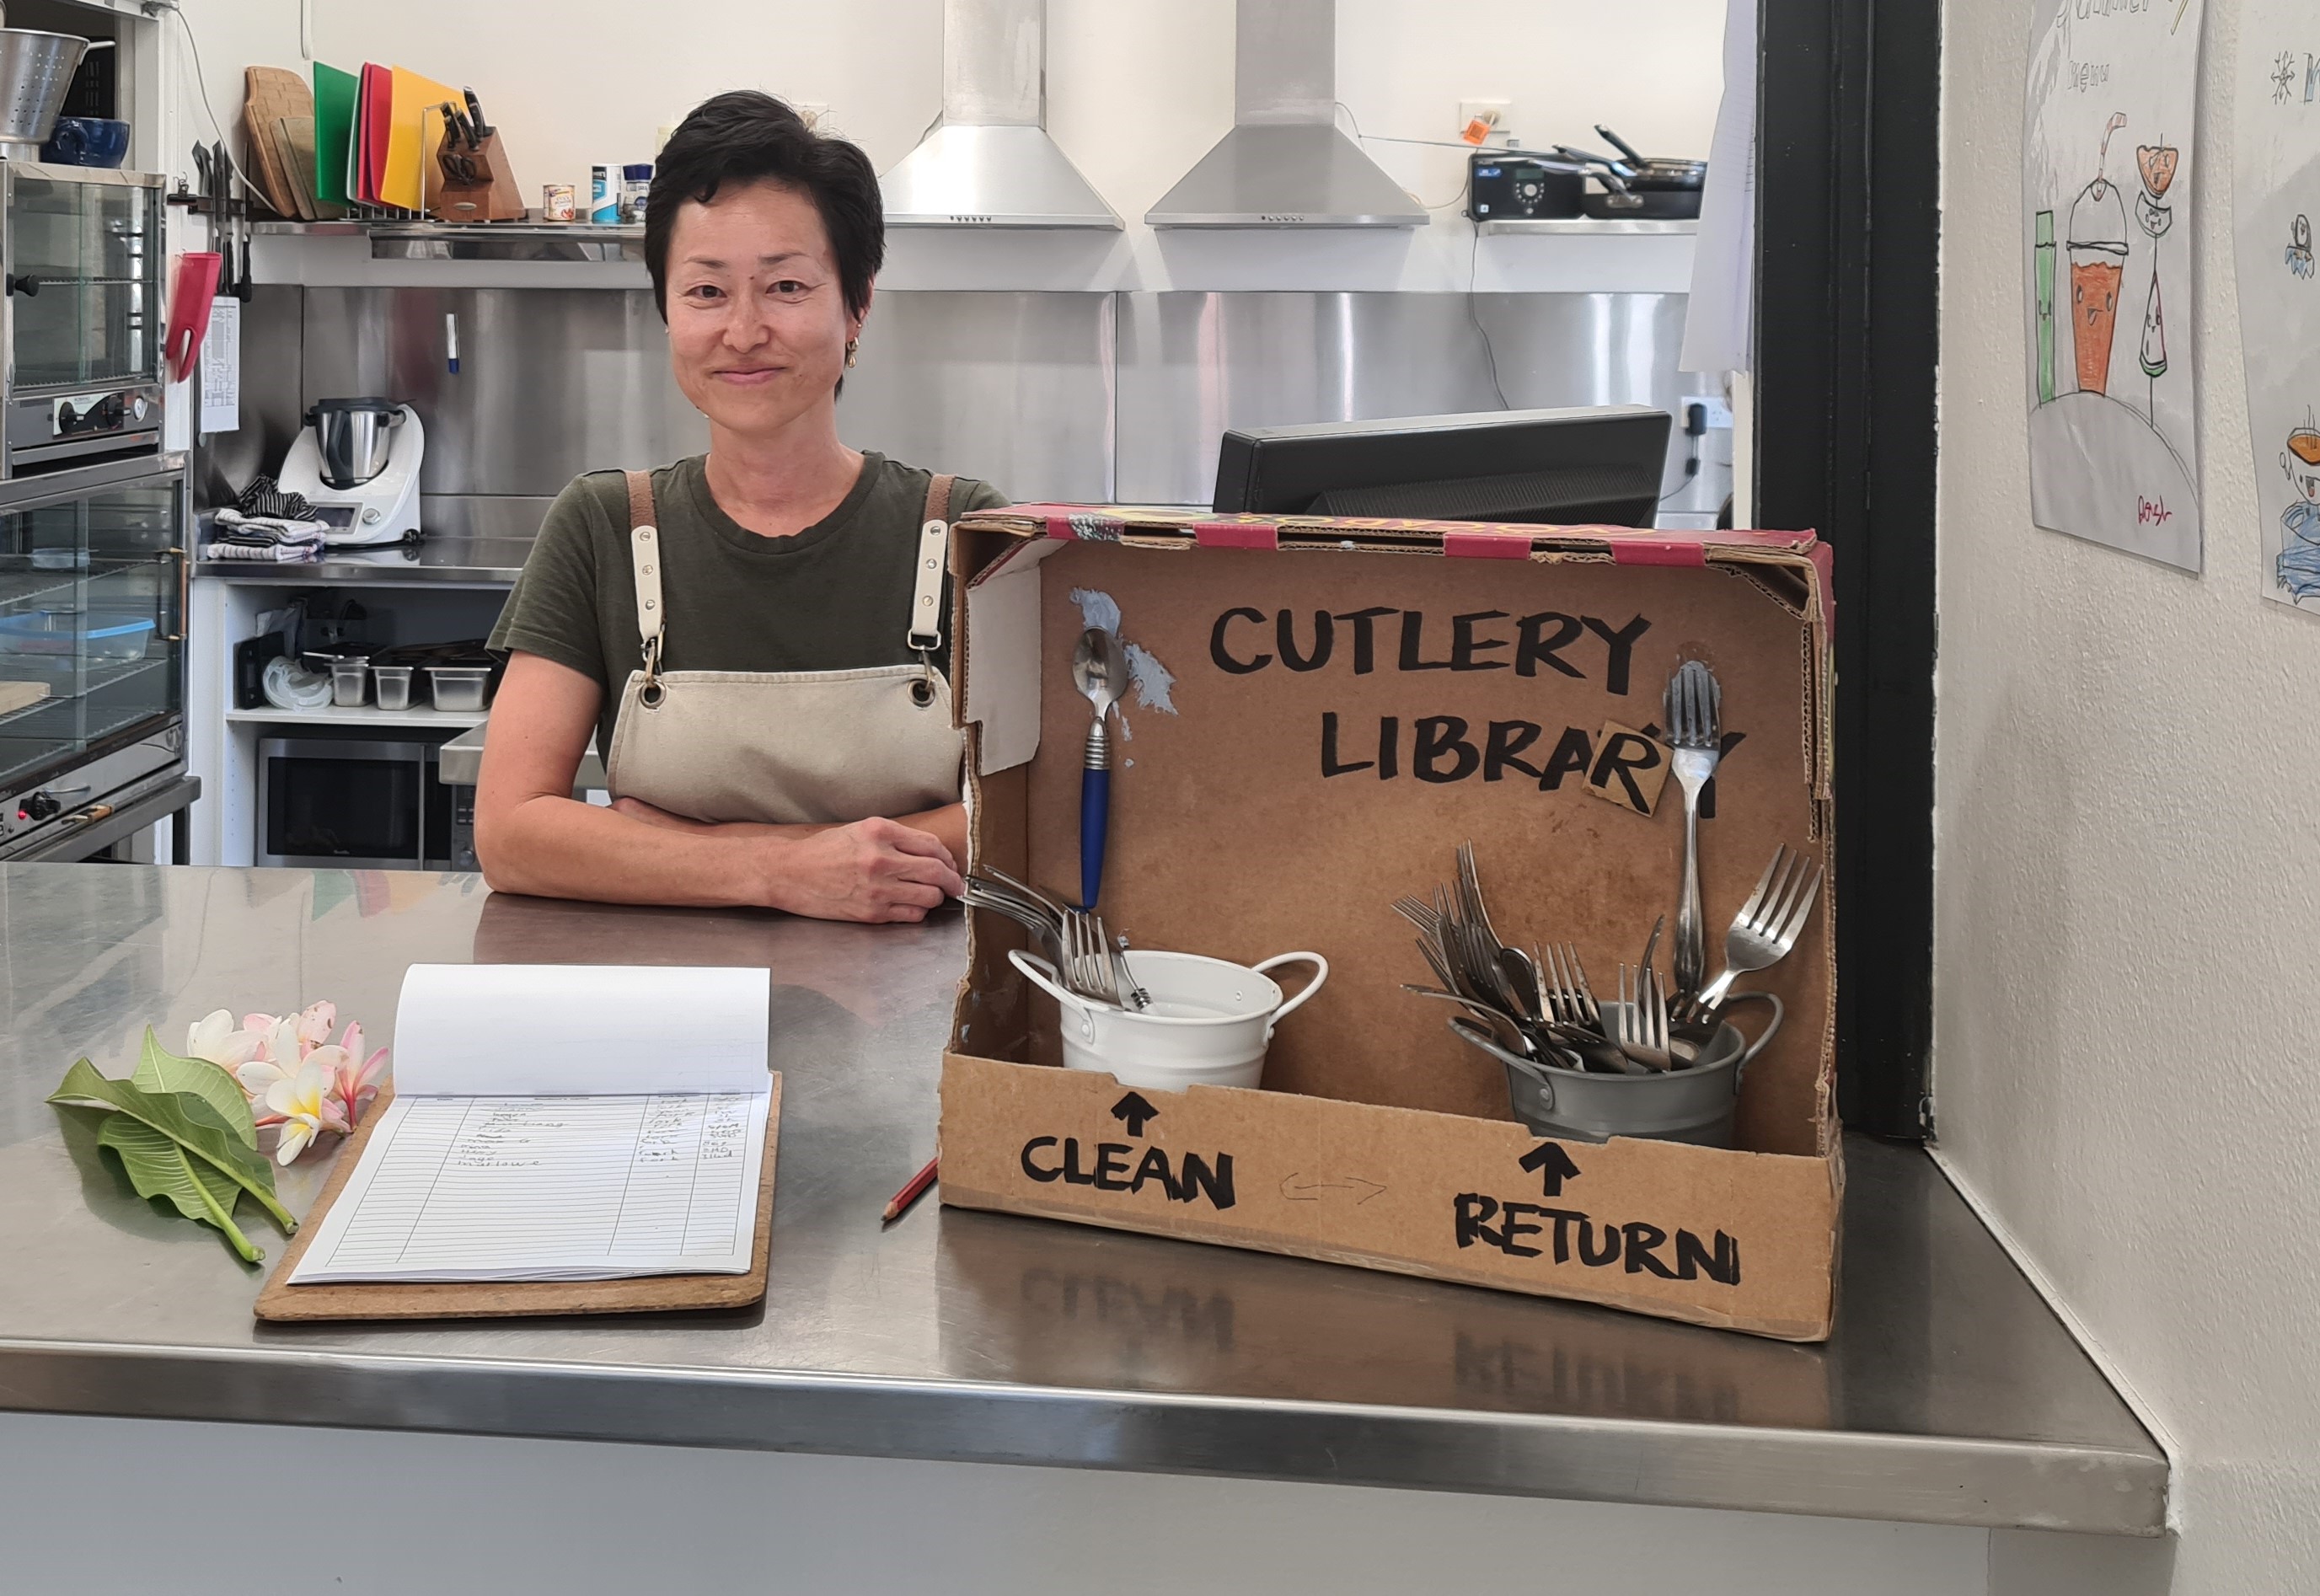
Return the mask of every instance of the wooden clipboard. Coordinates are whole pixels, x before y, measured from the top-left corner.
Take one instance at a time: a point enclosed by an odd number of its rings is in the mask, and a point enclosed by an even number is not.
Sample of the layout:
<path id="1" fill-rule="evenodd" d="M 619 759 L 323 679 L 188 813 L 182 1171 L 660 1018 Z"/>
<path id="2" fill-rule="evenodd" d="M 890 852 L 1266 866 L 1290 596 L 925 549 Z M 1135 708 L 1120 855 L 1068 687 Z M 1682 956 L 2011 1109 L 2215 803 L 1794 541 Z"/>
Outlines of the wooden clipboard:
<path id="1" fill-rule="evenodd" d="M 782 1075 L 773 1071 L 750 1270 L 747 1274 L 655 1275 L 597 1281 L 461 1283 L 349 1283 L 291 1285 L 288 1280 L 331 1206 L 343 1190 L 393 1096 L 384 1091 L 352 1138 L 341 1150 L 331 1175 L 254 1304 L 258 1319 L 278 1322 L 365 1319 L 368 1320 L 646 1312 L 744 1307 L 760 1301 L 767 1290 L 771 1225 L 781 1108 Z"/>

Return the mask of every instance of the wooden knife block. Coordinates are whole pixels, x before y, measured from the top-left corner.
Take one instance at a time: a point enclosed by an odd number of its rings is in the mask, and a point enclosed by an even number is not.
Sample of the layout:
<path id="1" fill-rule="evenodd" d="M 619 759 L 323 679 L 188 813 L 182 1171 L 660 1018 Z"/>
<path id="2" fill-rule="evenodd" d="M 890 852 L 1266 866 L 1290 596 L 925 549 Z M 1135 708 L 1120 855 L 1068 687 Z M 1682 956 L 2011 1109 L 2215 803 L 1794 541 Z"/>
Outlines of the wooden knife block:
<path id="1" fill-rule="evenodd" d="M 447 134 L 437 159 L 429 165 L 433 182 L 428 209 L 440 221 L 451 222 L 524 221 L 528 213 L 497 131 L 482 138 L 478 150 L 455 150 L 455 142 Z M 458 182 L 444 168 L 441 156 L 460 152 L 482 175 L 476 182 Z"/>

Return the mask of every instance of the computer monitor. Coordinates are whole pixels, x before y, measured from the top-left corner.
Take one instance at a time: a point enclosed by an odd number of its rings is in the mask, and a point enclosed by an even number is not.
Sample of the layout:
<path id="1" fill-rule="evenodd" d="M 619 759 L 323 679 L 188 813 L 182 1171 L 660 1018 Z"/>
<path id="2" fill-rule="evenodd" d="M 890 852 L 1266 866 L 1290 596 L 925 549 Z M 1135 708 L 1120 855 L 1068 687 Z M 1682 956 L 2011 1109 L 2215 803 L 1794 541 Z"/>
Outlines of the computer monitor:
<path id="1" fill-rule="evenodd" d="M 1228 431 L 1222 440 L 1214 495 L 1214 511 L 1533 523 L 1652 525 L 1660 498 L 1672 418 L 1649 407 L 1630 405 L 1422 416 Z"/>

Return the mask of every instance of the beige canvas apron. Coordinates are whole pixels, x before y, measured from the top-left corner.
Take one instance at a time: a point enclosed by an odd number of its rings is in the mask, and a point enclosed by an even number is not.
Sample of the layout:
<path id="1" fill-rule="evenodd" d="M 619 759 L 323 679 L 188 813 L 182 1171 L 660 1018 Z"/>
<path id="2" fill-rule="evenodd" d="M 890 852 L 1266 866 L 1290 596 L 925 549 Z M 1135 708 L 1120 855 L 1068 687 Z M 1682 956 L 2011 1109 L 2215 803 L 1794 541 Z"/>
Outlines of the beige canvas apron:
<path id="1" fill-rule="evenodd" d="M 665 671 L 660 667 L 666 619 L 652 487 L 647 473 L 627 473 L 642 667 L 626 680 L 607 766 L 612 792 L 708 822 L 838 823 L 918 812 L 960 801 L 963 741 L 953 723 L 951 686 L 930 657 L 942 642 L 940 609 L 952 477 L 938 475 L 930 485 L 918 543 L 906 640 L 918 663 L 824 672 Z"/>

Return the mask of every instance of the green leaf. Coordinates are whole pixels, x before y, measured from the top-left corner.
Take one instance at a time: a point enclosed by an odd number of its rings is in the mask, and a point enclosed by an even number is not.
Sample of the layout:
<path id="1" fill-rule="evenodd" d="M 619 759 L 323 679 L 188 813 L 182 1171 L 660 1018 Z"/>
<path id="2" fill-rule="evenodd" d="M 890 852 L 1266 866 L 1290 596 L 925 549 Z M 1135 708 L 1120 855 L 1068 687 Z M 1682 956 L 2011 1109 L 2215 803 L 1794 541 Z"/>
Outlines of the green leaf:
<path id="1" fill-rule="evenodd" d="M 140 1061 L 130 1083 L 145 1093 L 192 1093 L 213 1108 L 247 1148 L 257 1149 L 255 1117 L 236 1076 L 210 1061 L 173 1055 L 160 1047 L 151 1026 L 146 1029 Z"/>
<path id="2" fill-rule="evenodd" d="M 221 1229 L 237 1254 L 249 1263 L 261 1262 L 265 1255 L 236 1225 L 231 1214 L 241 1188 L 234 1180 L 191 1155 L 168 1135 L 123 1111 L 106 1114 L 97 1138 L 98 1144 L 115 1151 L 134 1189 L 141 1197 L 167 1199 L 183 1216 Z"/>
<path id="3" fill-rule="evenodd" d="M 130 1081 L 106 1078 L 85 1057 L 76 1062 L 48 1102 L 107 1107 L 144 1123 L 180 1145 L 189 1155 L 216 1169 L 258 1200 L 286 1234 L 295 1230 L 296 1222 L 275 1198 L 272 1168 L 253 1148 L 244 1147 L 234 1131 L 201 1096 L 191 1093 L 147 1093 Z"/>

